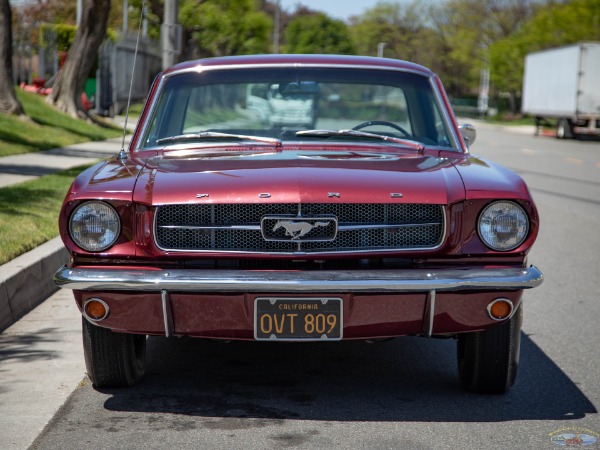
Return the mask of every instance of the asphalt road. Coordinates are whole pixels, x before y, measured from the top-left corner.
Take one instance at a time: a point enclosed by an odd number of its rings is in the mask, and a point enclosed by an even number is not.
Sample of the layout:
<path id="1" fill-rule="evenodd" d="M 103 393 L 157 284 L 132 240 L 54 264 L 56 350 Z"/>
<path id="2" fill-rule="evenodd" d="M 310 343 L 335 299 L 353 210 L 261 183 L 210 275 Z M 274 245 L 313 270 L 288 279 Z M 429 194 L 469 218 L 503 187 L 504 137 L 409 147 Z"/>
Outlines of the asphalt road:
<path id="1" fill-rule="evenodd" d="M 481 129 L 472 152 L 496 160 L 519 172 L 527 181 L 540 210 L 541 232 L 529 261 L 542 269 L 546 279 L 541 287 L 526 292 L 521 361 L 517 383 L 506 396 L 483 396 L 464 393 L 458 385 L 454 341 L 410 337 L 377 344 L 358 342 L 301 345 L 252 343 L 215 344 L 191 339 L 149 338 L 147 375 L 139 385 L 125 390 L 96 390 L 84 379 L 34 443 L 32 449 L 111 448 L 145 449 L 162 448 L 252 449 L 256 448 L 425 449 L 559 449 L 550 439 L 560 434 L 581 433 L 596 437 L 598 442 L 585 448 L 600 448 L 600 382 L 600 289 L 597 282 L 600 245 L 600 142 L 558 141 L 551 138 L 514 134 L 487 126 Z"/>

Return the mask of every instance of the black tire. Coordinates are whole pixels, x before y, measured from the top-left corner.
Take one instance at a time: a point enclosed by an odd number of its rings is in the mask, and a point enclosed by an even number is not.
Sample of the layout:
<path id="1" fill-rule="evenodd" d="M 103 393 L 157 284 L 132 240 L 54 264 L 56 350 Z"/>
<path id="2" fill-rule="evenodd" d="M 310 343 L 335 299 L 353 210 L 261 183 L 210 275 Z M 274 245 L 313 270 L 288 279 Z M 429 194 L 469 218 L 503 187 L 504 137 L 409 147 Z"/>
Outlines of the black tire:
<path id="1" fill-rule="evenodd" d="M 573 132 L 573 126 L 570 120 L 562 118 L 564 119 L 559 119 L 557 123 L 556 136 L 559 139 L 571 139 L 574 137 Z"/>
<path id="2" fill-rule="evenodd" d="M 518 367 L 520 350 L 520 333 L 523 314 L 521 304 L 510 320 L 500 326 L 479 332 L 462 334 L 458 336 L 457 350 L 459 374 L 461 383 L 465 389 L 472 392 L 490 394 L 502 394 L 508 391 L 515 381 Z"/>
<path id="3" fill-rule="evenodd" d="M 96 388 L 104 388 L 126 387 L 134 384 L 143 376 L 145 369 L 146 336 L 113 332 L 108 329 L 93 325 L 84 318 L 82 318 L 83 343 L 85 362 L 88 375 Z"/>

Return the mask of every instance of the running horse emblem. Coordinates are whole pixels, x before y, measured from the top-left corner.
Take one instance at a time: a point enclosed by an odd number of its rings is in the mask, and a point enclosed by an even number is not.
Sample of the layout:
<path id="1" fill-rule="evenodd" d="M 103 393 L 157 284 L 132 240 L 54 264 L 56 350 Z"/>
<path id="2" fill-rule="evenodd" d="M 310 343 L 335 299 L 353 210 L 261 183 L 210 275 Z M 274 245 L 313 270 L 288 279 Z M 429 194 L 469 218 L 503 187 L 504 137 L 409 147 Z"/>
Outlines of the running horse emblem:
<path id="1" fill-rule="evenodd" d="M 328 226 L 330 222 L 321 222 L 317 221 L 312 224 L 308 222 L 288 220 L 278 220 L 274 226 L 272 231 L 275 231 L 280 228 L 283 227 L 286 231 L 285 235 L 291 237 L 291 240 L 296 240 L 304 236 L 317 227 L 324 227 Z"/>

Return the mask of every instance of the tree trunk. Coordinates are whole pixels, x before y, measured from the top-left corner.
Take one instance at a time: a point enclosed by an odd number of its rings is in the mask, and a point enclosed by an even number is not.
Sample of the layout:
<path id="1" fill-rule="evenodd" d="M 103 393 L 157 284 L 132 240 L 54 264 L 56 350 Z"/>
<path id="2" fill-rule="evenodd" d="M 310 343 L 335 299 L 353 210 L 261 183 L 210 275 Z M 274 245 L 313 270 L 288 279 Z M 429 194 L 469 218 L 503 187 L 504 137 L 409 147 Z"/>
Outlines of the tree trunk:
<path id="1" fill-rule="evenodd" d="M 12 56 L 12 17 L 9 0 L 0 0 L 0 31 L 0 60 L 0 112 L 9 114 L 20 115 L 24 114 L 23 109 L 15 94 L 13 83 Z"/>
<path id="2" fill-rule="evenodd" d="M 87 118 L 88 114 L 82 105 L 81 96 L 85 87 L 86 80 L 96 60 L 99 47 L 105 39 L 111 0 L 83 0 L 82 8 L 81 21 L 65 62 L 53 87 L 52 94 L 48 97 L 48 101 L 60 110 L 74 117 Z"/>

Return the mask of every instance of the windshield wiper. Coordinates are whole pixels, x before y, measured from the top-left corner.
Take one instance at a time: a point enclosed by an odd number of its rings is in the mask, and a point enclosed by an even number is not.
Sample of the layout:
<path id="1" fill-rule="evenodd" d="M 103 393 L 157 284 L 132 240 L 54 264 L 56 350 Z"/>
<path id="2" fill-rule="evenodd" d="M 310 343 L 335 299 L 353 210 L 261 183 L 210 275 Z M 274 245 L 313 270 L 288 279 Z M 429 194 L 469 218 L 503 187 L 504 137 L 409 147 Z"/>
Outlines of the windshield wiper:
<path id="1" fill-rule="evenodd" d="M 421 152 L 426 148 L 420 143 L 412 140 L 372 133 L 349 129 L 333 130 L 316 130 L 304 130 L 296 132 L 296 136 L 309 136 L 328 138 L 341 136 L 344 137 L 360 137 L 369 138 L 405 145 L 413 148 Z"/>
<path id="2" fill-rule="evenodd" d="M 189 141 L 219 139 L 249 140 L 264 143 L 271 144 L 277 147 L 281 147 L 283 142 L 279 139 L 259 136 L 243 135 L 218 132 L 205 131 L 205 132 L 182 134 L 161 138 L 156 141 L 157 144 L 161 144 L 184 141 Z"/>

